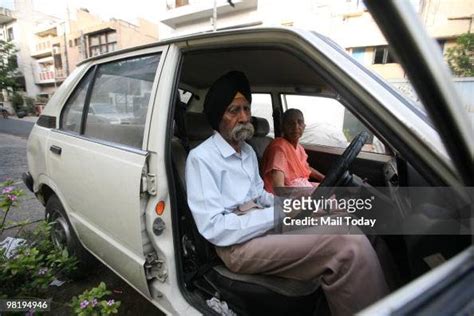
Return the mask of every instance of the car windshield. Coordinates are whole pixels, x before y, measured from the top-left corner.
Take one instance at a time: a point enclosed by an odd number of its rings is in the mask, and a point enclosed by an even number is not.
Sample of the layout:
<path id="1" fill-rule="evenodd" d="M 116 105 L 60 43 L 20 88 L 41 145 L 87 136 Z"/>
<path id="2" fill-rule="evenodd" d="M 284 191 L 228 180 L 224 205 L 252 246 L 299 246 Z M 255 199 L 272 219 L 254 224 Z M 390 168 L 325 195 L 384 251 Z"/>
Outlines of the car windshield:
<path id="1" fill-rule="evenodd" d="M 322 39 L 335 49 L 346 55 L 351 56 L 350 60 L 365 72 L 383 85 L 388 90 L 395 94 L 401 100 L 404 105 L 425 121 L 432 127 L 434 127 L 423 105 L 419 99 L 415 91 L 408 80 L 383 80 L 380 76 L 376 76 L 373 72 L 367 69 L 354 53 L 351 55 L 333 40 L 312 30 L 314 35 Z"/>

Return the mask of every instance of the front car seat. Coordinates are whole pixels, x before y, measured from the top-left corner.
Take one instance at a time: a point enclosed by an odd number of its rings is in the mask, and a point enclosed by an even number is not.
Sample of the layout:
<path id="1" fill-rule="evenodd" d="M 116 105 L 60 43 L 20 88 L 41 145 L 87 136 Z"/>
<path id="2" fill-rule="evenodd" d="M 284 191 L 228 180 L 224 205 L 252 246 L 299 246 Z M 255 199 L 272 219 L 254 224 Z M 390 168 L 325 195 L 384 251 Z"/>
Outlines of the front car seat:
<path id="1" fill-rule="evenodd" d="M 186 287 L 190 289 L 199 289 L 213 296 L 217 295 L 228 303 L 234 311 L 240 314 L 249 315 L 268 313 L 275 315 L 311 315 L 318 305 L 324 305 L 324 296 L 318 282 L 304 282 L 272 276 L 236 274 L 226 268 L 215 253 L 214 246 L 207 241 L 199 234 L 187 202 L 186 187 L 184 173 L 187 154 L 182 143 L 190 143 L 191 150 L 214 133 L 203 113 L 187 112 L 184 117 L 188 140 L 183 140 L 176 137 L 172 139 L 171 149 L 177 193 L 178 207 L 178 216 L 180 220 L 181 248 L 184 259 L 185 276 Z"/>

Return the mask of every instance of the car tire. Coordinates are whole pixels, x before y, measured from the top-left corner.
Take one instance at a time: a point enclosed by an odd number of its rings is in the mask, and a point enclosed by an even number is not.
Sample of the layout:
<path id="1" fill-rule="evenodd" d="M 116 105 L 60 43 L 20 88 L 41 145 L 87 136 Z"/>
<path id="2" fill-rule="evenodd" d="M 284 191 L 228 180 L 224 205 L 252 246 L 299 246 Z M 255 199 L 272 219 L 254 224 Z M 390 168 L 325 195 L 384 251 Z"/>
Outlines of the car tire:
<path id="1" fill-rule="evenodd" d="M 69 254 L 77 258 L 78 260 L 77 268 L 67 276 L 73 279 L 81 279 L 89 275 L 91 271 L 94 271 L 98 263 L 97 259 L 90 254 L 81 244 L 72 226 L 62 205 L 57 196 L 53 195 L 47 201 L 45 213 L 46 213 L 46 219 L 49 223 L 54 222 L 50 232 L 51 239 L 55 246 L 62 249 L 66 248 Z"/>

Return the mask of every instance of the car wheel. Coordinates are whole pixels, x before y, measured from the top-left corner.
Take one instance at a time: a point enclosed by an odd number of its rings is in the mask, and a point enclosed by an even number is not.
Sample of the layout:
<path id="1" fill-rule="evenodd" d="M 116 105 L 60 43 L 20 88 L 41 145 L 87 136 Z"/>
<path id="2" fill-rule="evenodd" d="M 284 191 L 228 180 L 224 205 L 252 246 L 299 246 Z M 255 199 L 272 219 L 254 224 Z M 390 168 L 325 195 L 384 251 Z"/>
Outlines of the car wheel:
<path id="1" fill-rule="evenodd" d="M 85 277 L 90 272 L 92 267 L 96 266 L 98 262 L 81 244 L 71 225 L 69 220 L 63 207 L 57 196 L 53 195 L 48 200 L 46 207 L 46 220 L 51 223 L 53 223 L 51 229 L 50 234 L 52 241 L 56 247 L 62 249 L 66 248 L 69 254 L 77 258 L 78 260 L 77 269 L 68 276 L 74 279 L 79 279 Z"/>

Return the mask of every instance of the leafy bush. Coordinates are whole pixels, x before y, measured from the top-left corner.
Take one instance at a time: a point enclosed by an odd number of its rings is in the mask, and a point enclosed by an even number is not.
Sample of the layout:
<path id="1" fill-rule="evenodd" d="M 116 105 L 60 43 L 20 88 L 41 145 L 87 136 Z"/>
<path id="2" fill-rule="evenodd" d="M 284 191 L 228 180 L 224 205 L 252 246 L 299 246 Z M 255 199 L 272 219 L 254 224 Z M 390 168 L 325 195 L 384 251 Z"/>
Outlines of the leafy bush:
<path id="1" fill-rule="evenodd" d="M 44 297 L 47 289 L 50 283 L 63 273 L 68 273 L 75 269 L 76 263 L 76 259 L 68 255 L 67 249 L 56 249 L 49 238 L 49 231 L 52 227 L 45 222 L 41 222 L 38 226 L 34 233 L 39 238 L 32 242 L 30 241 L 18 247 L 15 251 L 14 255 L 8 258 L 4 249 L 0 251 L 0 278 L 2 282 L 0 286 L 0 297 Z"/>
<path id="2" fill-rule="evenodd" d="M 14 187 L 14 181 L 11 179 L 9 179 L 0 183 L 1 194 L 0 197 L 0 209 L 3 214 L 2 218 L 0 222 L 0 236 L 4 230 L 6 225 L 6 221 L 8 214 L 11 210 L 11 209 L 17 205 L 17 201 L 19 197 L 23 195 L 23 191 Z"/>
<path id="3" fill-rule="evenodd" d="M 102 299 L 103 297 L 112 294 L 106 287 L 105 283 L 101 282 L 97 287 L 85 291 L 77 297 L 73 297 L 71 304 L 75 314 L 80 316 L 105 315 L 117 314 L 120 306 L 121 302 L 117 301 L 117 302 L 112 299 Z"/>
<path id="4" fill-rule="evenodd" d="M 77 260 L 73 257 L 69 256 L 67 250 L 60 249 L 56 248 L 50 238 L 50 232 L 52 224 L 41 221 L 32 232 L 20 236 L 27 237 L 28 241 L 19 246 L 7 256 L 8 249 L 0 249 L 0 298 L 39 297 L 44 297 L 49 284 L 58 276 L 62 276 L 63 273 L 69 273 L 76 268 Z M 4 213 L 1 222 L 0 233 L 4 231 L 6 219 L 9 212 L 18 202 L 18 197 L 22 195 L 22 191 L 13 187 L 13 180 L 8 180 L 0 184 L 1 191 L 0 200 L 0 206 Z"/>
<path id="5" fill-rule="evenodd" d="M 26 104 L 26 109 L 29 114 L 35 114 L 35 99 L 31 97 L 24 97 L 24 100 Z"/>
<path id="6" fill-rule="evenodd" d="M 474 76 L 474 33 L 465 33 L 460 36 L 456 41 L 456 46 L 451 48 L 447 49 L 446 56 L 449 66 L 455 75 L 461 77 L 470 77 Z"/>
<path id="7" fill-rule="evenodd" d="M 23 106 L 24 102 L 23 96 L 20 94 L 16 92 L 14 92 L 10 98 L 10 100 L 14 109 L 16 112 L 20 110 Z"/>

